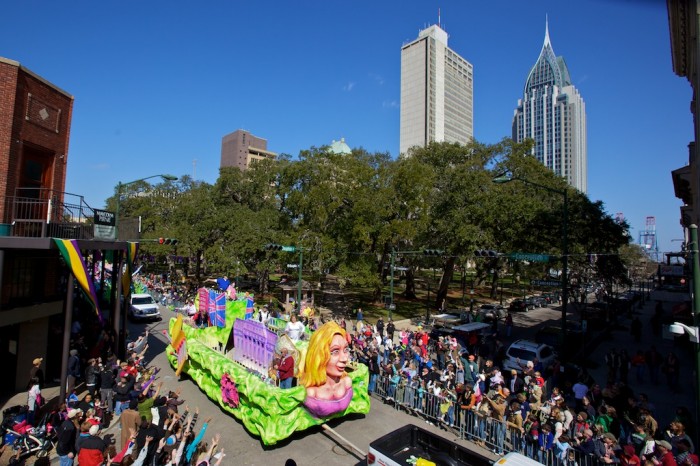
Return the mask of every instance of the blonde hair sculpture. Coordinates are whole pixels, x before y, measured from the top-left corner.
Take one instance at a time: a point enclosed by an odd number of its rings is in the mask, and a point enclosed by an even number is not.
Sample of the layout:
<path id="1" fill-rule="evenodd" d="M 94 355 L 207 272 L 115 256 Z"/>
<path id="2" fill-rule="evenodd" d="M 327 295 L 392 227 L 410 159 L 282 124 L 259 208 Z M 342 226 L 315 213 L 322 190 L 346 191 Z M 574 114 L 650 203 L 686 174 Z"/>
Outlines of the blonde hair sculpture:
<path id="1" fill-rule="evenodd" d="M 326 371 L 326 366 L 330 358 L 330 347 L 332 339 L 335 335 L 339 335 L 347 339 L 346 331 L 334 321 L 329 321 L 316 330 L 312 335 L 309 342 L 304 365 L 304 370 L 300 378 L 300 384 L 306 387 L 311 387 L 320 386 L 326 383 L 327 376 Z"/>

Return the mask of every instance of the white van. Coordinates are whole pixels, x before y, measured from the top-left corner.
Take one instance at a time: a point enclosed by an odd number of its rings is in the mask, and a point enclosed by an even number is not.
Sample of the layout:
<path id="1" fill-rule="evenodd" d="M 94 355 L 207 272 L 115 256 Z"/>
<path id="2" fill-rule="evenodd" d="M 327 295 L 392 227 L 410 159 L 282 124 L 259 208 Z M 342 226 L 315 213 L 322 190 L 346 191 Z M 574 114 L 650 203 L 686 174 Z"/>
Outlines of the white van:
<path id="1" fill-rule="evenodd" d="M 505 456 L 494 462 L 494 466 L 541 466 L 541 463 L 518 453 L 509 453 L 505 455 Z"/>

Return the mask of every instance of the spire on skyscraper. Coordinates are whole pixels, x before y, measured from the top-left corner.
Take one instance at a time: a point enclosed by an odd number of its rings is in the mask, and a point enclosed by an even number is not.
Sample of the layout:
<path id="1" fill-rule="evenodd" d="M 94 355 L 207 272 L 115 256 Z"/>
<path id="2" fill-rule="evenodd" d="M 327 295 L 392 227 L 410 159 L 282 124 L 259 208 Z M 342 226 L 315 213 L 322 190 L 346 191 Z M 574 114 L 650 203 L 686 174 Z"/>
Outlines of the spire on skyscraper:
<path id="1" fill-rule="evenodd" d="M 569 72 L 563 57 L 557 57 L 553 50 L 549 34 L 548 17 L 546 15 L 544 40 L 540 54 L 527 76 L 523 94 L 514 113 L 513 126 L 513 139 L 519 142 L 528 139 L 534 139 L 532 154 L 541 162 L 555 173 L 565 178 L 568 183 L 585 193 L 587 188 L 587 160 L 585 104 L 578 91 L 572 84 Z"/>

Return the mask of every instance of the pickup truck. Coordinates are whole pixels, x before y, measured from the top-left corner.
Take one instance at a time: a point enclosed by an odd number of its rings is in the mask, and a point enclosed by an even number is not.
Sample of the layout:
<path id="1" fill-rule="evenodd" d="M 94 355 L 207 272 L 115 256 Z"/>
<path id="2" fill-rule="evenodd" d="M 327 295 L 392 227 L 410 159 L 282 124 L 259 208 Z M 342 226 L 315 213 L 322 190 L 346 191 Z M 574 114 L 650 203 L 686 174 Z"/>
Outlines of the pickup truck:
<path id="1" fill-rule="evenodd" d="M 370 443 L 367 458 L 367 465 L 392 466 L 405 466 L 411 464 L 418 466 L 490 466 L 494 462 L 486 457 L 461 445 L 415 425 L 409 424 L 385 435 Z"/>

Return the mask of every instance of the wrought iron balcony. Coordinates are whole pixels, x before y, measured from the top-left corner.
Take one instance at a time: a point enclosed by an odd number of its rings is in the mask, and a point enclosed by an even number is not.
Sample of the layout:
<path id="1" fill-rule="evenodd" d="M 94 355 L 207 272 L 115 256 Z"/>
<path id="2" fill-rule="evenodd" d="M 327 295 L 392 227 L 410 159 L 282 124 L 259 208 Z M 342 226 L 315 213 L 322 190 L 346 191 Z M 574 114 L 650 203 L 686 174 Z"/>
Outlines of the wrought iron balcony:
<path id="1" fill-rule="evenodd" d="M 54 237 L 66 239 L 94 239 L 93 223 L 94 219 L 94 209 L 87 204 L 82 196 L 43 188 L 17 188 L 14 196 L 5 197 L 4 207 L 0 229 L 0 236 L 29 237 Z"/>

